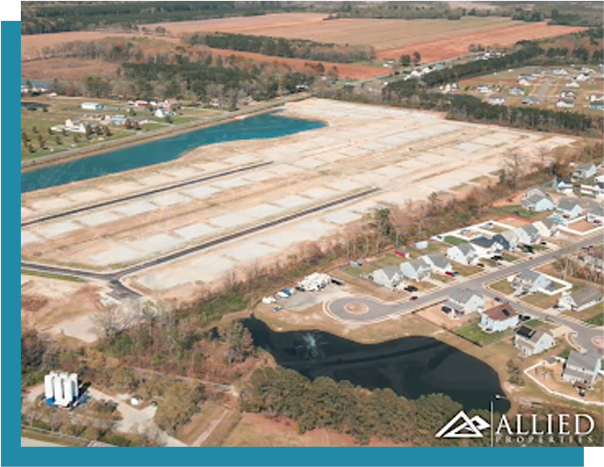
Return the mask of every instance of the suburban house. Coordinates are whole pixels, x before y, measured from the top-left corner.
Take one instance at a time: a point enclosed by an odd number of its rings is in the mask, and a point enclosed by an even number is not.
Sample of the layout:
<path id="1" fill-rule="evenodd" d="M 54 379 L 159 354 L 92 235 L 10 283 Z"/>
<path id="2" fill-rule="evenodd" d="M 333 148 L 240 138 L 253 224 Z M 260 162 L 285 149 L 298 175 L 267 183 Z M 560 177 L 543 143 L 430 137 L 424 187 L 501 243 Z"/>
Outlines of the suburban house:
<path id="1" fill-rule="evenodd" d="M 509 303 L 497 306 L 481 312 L 480 311 L 481 319 L 479 326 L 484 332 L 502 332 L 517 326 L 519 322 L 519 316 Z"/>
<path id="2" fill-rule="evenodd" d="M 589 75 L 585 73 L 582 73 L 580 74 L 573 79 L 576 81 L 582 82 L 589 81 L 590 77 Z"/>
<path id="3" fill-rule="evenodd" d="M 564 218 L 569 219 L 575 219 L 582 215 L 583 209 L 578 199 L 568 198 L 562 198 L 559 202 L 556 208 L 556 212 Z"/>
<path id="4" fill-rule="evenodd" d="M 524 293 L 532 293 L 547 289 L 547 287 L 551 284 L 551 280 L 543 274 L 527 269 L 515 276 L 512 282 L 512 286 L 515 290 L 515 296 Z"/>
<path id="5" fill-rule="evenodd" d="M 525 78 L 522 78 L 518 79 L 518 84 L 521 86 L 530 86 L 533 84 L 530 81 Z"/>
<path id="6" fill-rule="evenodd" d="M 514 344 L 516 348 L 518 348 L 523 356 L 527 357 L 541 353 L 544 351 L 553 347 L 555 343 L 553 335 L 549 331 L 536 330 L 526 326 L 521 326 L 517 331 L 514 338 Z"/>
<path id="7" fill-rule="evenodd" d="M 541 212 L 555 209 L 554 208 L 554 203 L 550 195 L 546 193 L 539 188 L 531 188 L 525 192 L 522 201 L 522 206 L 529 211 L 536 212 Z"/>
<path id="8" fill-rule="evenodd" d="M 496 96 L 494 97 L 493 97 L 488 100 L 488 104 L 493 105 L 504 105 L 506 102 L 505 98 L 500 96 Z"/>
<path id="9" fill-rule="evenodd" d="M 525 94 L 524 90 L 522 88 L 516 87 L 510 87 L 508 91 L 510 95 L 517 96 L 524 96 Z"/>
<path id="10" fill-rule="evenodd" d="M 574 171 L 572 176 L 573 178 L 586 179 L 595 176 L 596 172 L 596 168 L 595 164 L 591 163 L 582 163 L 577 165 Z"/>
<path id="11" fill-rule="evenodd" d="M 553 70 L 553 74 L 556 75 L 567 75 L 568 73 L 565 69 L 561 68 L 560 68 Z"/>
<path id="12" fill-rule="evenodd" d="M 562 309 L 580 312 L 597 304 L 602 302 L 603 295 L 601 290 L 597 287 L 593 286 L 589 286 L 577 291 L 571 292 L 566 292 L 562 293 L 557 305 Z"/>
<path id="13" fill-rule="evenodd" d="M 483 311 L 485 304 L 484 297 L 479 293 L 473 290 L 466 288 L 457 288 L 452 290 L 447 301 L 443 305 L 443 311 L 450 309 L 448 313 L 451 318 L 455 319 L 461 316 L 464 316 L 471 313 Z"/>
<path id="14" fill-rule="evenodd" d="M 407 262 L 405 262 L 400 265 L 400 269 L 404 276 L 409 279 L 417 281 L 421 281 L 429 277 L 431 272 L 431 267 L 421 258 Z"/>
<path id="15" fill-rule="evenodd" d="M 523 226 L 513 230 L 515 234 L 519 237 L 520 243 L 531 245 L 536 243 L 540 241 L 541 237 L 539 232 L 537 228 L 531 224 L 527 224 Z"/>
<path id="16" fill-rule="evenodd" d="M 562 108 L 571 108 L 575 107 L 575 101 L 571 99 L 560 99 L 556 104 L 557 107 Z"/>
<path id="17" fill-rule="evenodd" d="M 399 286 L 404 285 L 405 281 L 399 266 L 397 265 L 393 265 L 385 268 L 376 270 L 372 272 L 370 276 L 373 281 L 377 284 L 387 288 L 391 290 L 396 290 Z"/>
<path id="18" fill-rule="evenodd" d="M 433 253 L 421 257 L 427 265 L 428 264 L 431 268 L 432 272 L 440 274 L 444 274 L 447 272 L 452 272 L 453 270 L 452 266 L 449 259 L 442 253 Z"/>
<path id="19" fill-rule="evenodd" d="M 82 133 L 82 134 L 86 133 L 86 127 L 85 123 L 80 120 L 73 119 L 67 119 L 65 122 L 64 128 L 66 131 L 78 133 Z"/>
<path id="20" fill-rule="evenodd" d="M 491 90 L 489 86 L 483 85 L 481 85 L 476 88 L 477 92 L 482 93 L 491 93 Z"/>
<path id="21" fill-rule="evenodd" d="M 576 99 L 576 95 L 575 92 L 566 90 L 564 90 L 560 92 L 560 97 L 564 99 Z"/>
<path id="22" fill-rule="evenodd" d="M 591 223 L 601 224 L 604 223 L 604 208 L 600 205 L 588 205 L 587 210 L 586 208 L 587 213 L 586 220 Z"/>
<path id="23" fill-rule="evenodd" d="M 477 252 L 480 257 L 486 257 L 494 255 L 503 251 L 504 247 L 496 239 L 492 238 L 491 239 L 484 237 L 478 237 L 470 241 L 470 242 Z"/>
<path id="24" fill-rule="evenodd" d="M 175 115 L 175 113 L 169 110 L 159 107 L 161 108 L 157 108 L 154 113 L 154 116 L 158 118 L 170 117 Z"/>
<path id="25" fill-rule="evenodd" d="M 551 219 L 547 219 L 543 220 L 537 221 L 532 224 L 538 231 L 542 238 L 553 237 L 558 231 L 560 224 L 556 222 Z"/>
<path id="26" fill-rule="evenodd" d="M 570 383 L 576 383 L 592 385 L 598 375 L 601 364 L 600 358 L 596 355 L 589 353 L 582 354 L 576 351 L 572 350 L 567 358 L 562 375 L 563 380 Z"/>
<path id="27" fill-rule="evenodd" d="M 573 190 L 573 185 L 572 181 L 568 178 L 556 177 L 552 184 L 552 188 L 557 192 L 563 194 L 572 194 Z"/>
<path id="28" fill-rule="evenodd" d="M 576 81 L 572 81 L 567 83 L 566 83 L 565 87 L 574 88 L 579 88 L 580 86 Z"/>
<path id="29" fill-rule="evenodd" d="M 465 243 L 450 247 L 447 250 L 447 257 L 451 260 L 461 264 L 468 265 L 476 264 L 479 260 L 479 256 L 475 248 L 469 243 Z"/>
<path id="30" fill-rule="evenodd" d="M 502 246 L 504 250 L 509 251 L 514 251 L 518 246 L 521 241 L 521 239 L 515 231 L 517 229 L 512 229 L 502 233 L 494 235 L 492 239 L 496 241 Z"/>

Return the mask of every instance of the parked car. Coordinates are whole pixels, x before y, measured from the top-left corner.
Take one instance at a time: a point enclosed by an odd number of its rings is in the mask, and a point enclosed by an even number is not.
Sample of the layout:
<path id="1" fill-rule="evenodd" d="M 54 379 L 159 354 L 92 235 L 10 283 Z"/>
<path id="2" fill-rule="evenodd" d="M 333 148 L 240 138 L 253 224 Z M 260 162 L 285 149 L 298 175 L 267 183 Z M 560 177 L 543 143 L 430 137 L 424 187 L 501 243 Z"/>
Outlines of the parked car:
<path id="1" fill-rule="evenodd" d="M 450 307 L 444 306 L 441 308 L 441 312 L 442 311 L 446 313 L 450 313 L 452 311 Z"/>
<path id="2" fill-rule="evenodd" d="M 412 285 L 410 285 L 404 288 L 404 290 L 408 292 L 414 292 L 418 291 L 418 288 Z"/>
<path id="3" fill-rule="evenodd" d="M 499 297 L 494 297 L 494 301 L 502 303 L 500 302 L 503 302 L 503 299 Z"/>
<path id="4" fill-rule="evenodd" d="M 503 260 L 503 256 L 499 255 L 495 255 L 490 258 L 491 259 L 495 261 L 501 261 Z"/>
<path id="5" fill-rule="evenodd" d="M 272 310 L 272 312 L 277 312 L 283 309 L 282 308 L 281 306 L 275 306 Z"/>
<path id="6" fill-rule="evenodd" d="M 448 271 L 445 272 L 446 275 L 451 277 L 455 277 L 455 273 Z"/>
<path id="7" fill-rule="evenodd" d="M 477 266 L 481 268 L 485 268 L 485 265 L 482 263 L 477 263 Z"/>
<path id="8" fill-rule="evenodd" d="M 413 301 L 414 301 L 418 299 L 420 297 L 416 296 L 413 296 L 408 300 Z"/>
<path id="9" fill-rule="evenodd" d="M 541 240 L 540 245 L 545 246 L 547 246 L 547 242 L 546 241 L 542 241 Z"/>

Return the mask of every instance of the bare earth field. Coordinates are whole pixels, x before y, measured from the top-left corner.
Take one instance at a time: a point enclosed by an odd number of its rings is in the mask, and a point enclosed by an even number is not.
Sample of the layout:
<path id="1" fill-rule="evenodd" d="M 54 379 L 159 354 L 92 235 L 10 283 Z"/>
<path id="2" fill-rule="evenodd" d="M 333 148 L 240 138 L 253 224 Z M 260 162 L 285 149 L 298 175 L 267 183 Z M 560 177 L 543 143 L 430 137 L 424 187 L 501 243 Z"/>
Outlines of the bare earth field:
<path id="1" fill-rule="evenodd" d="M 44 60 L 42 67 L 39 61 L 33 61 L 23 62 L 21 66 L 21 76 L 34 80 L 64 80 L 68 81 L 80 77 L 93 76 L 97 77 L 114 78 L 120 65 L 117 63 L 111 63 L 99 60 L 89 60 L 73 58 L 55 58 Z"/>
<path id="2" fill-rule="evenodd" d="M 397 59 L 403 54 L 411 54 L 416 50 L 420 52 L 424 61 L 435 61 L 467 54 L 469 44 L 476 43 L 491 45 L 495 42 L 504 46 L 513 44 L 522 39 L 527 40 L 557 36 L 585 29 L 561 26 L 547 26 L 546 22 L 529 24 L 500 17 L 477 18 L 465 17 L 458 21 L 452 21 L 441 19 L 430 20 L 372 19 L 344 19 L 324 21 L 325 15 L 316 13 L 287 13 L 244 18 L 228 18 L 200 21 L 150 24 L 148 28 L 164 27 L 175 36 L 187 34 L 221 32 L 304 39 L 320 42 L 346 44 L 370 44 L 378 51 L 378 58 L 392 58 Z"/>
<path id="3" fill-rule="evenodd" d="M 228 273 L 244 275 L 247 269 L 285 259 L 307 241 L 342 241 L 343 227 L 350 228 L 372 208 L 385 204 L 426 199 L 433 191 L 449 193 L 454 187 L 498 171 L 507 155 L 516 149 L 529 160 L 541 151 L 574 143 L 574 139 L 545 133 L 532 133 L 497 127 L 447 121 L 440 114 L 313 99 L 285 105 L 283 112 L 286 116 L 325 121 L 327 127 L 277 139 L 222 143 L 196 149 L 175 161 L 95 179 L 23 194 L 21 202 L 23 220 L 106 200 L 262 161 L 273 164 L 245 172 L 22 228 L 22 258 L 44 263 L 109 271 L 144 261 L 374 187 L 381 188 L 378 192 L 230 242 L 143 271 L 125 279 L 127 283 L 148 294 L 182 298 L 222 279 Z"/>

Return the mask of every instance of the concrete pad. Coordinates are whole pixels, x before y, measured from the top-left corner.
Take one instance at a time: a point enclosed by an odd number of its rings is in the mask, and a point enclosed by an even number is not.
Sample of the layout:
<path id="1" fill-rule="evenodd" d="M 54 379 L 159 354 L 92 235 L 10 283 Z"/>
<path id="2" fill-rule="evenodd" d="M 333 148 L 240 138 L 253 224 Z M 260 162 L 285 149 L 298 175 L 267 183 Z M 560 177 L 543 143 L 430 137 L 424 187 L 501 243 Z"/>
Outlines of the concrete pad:
<path id="1" fill-rule="evenodd" d="M 30 209 L 22 206 L 21 209 L 21 219 L 23 219 L 28 217 L 34 212 Z"/>
<path id="2" fill-rule="evenodd" d="M 241 177 L 244 179 L 247 180 L 254 182 L 259 182 L 267 180 L 275 177 L 276 175 L 263 170 L 261 171 L 247 173 Z"/>
<path id="3" fill-rule="evenodd" d="M 29 231 L 21 231 L 21 246 L 41 241 L 41 238 Z"/>
<path id="4" fill-rule="evenodd" d="M 205 185 L 204 185 L 193 188 L 185 189 L 180 190 L 180 192 L 192 197 L 198 199 L 209 197 L 217 193 L 220 193 L 222 190 Z"/>
<path id="5" fill-rule="evenodd" d="M 174 178 L 171 177 L 164 174 L 155 174 L 139 179 L 138 182 L 139 182 L 147 187 L 161 186 L 162 185 L 170 184 L 175 182 Z"/>
<path id="6" fill-rule="evenodd" d="M 94 264 L 100 266 L 107 266 L 115 264 L 132 262 L 140 259 L 145 255 L 139 251 L 135 250 L 124 245 L 118 245 L 89 257 L 89 260 Z"/>
<path id="7" fill-rule="evenodd" d="M 355 190 L 360 188 L 364 186 L 364 185 L 354 181 L 347 178 L 338 177 L 330 180 L 329 179 L 329 183 L 325 183 L 333 189 L 343 193 Z"/>
<path id="8" fill-rule="evenodd" d="M 208 222 L 216 226 L 223 228 L 230 228 L 246 224 L 252 221 L 253 219 L 249 217 L 243 212 L 233 212 L 229 213 L 209 219 Z"/>
<path id="9" fill-rule="evenodd" d="M 191 202 L 191 198 L 184 195 L 178 192 L 168 192 L 148 198 L 147 197 L 147 201 L 162 207 L 167 207 L 186 202 Z"/>
<path id="10" fill-rule="evenodd" d="M 145 201 L 136 201 L 134 202 L 128 202 L 113 208 L 113 211 L 123 214 L 127 216 L 134 216 L 156 210 L 159 207 L 157 206 Z"/>
<path id="11" fill-rule="evenodd" d="M 211 172 L 219 172 L 227 170 L 231 168 L 231 166 L 227 164 L 223 163 L 215 162 L 204 162 L 206 163 L 193 164 L 189 164 L 199 170 L 210 173 Z"/>
<path id="12" fill-rule="evenodd" d="M 322 221 L 326 222 L 341 225 L 358 220 L 363 216 L 348 209 L 343 209 L 345 210 L 340 210 L 331 212 L 322 217 Z"/>
<path id="13" fill-rule="evenodd" d="M 145 237 L 135 241 L 128 242 L 128 245 L 142 252 L 147 256 L 152 254 L 164 252 L 176 249 L 186 243 L 186 240 L 166 234 L 162 233 L 149 237 Z"/>
<path id="14" fill-rule="evenodd" d="M 93 227 L 118 220 L 123 219 L 123 218 L 111 212 L 107 211 L 98 211 L 86 215 L 80 216 L 76 219 L 85 225 Z"/>
<path id="15" fill-rule="evenodd" d="M 236 263 L 229 259 L 219 255 L 211 253 L 211 254 L 204 253 L 192 260 L 189 260 L 183 269 L 187 271 L 191 279 L 209 282 L 218 279 L 234 267 Z"/>
<path id="16" fill-rule="evenodd" d="M 325 165 L 326 162 L 323 160 L 312 158 L 308 158 L 300 159 L 294 162 L 293 165 L 307 169 L 313 169 L 320 166 Z"/>
<path id="17" fill-rule="evenodd" d="M 194 178 L 201 176 L 201 172 L 192 167 L 183 167 L 177 169 L 165 171 L 164 174 L 169 175 L 179 180 L 183 180 L 187 179 Z"/>
<path id="18" fill-rule="evenodd" d="M 162 291 L 181 286 L 196 282 L 194 276 L 190 273 L 188 269 L 177 269 L 173 271 L 151 270 L 136 278 L 136 281 L 144 287 L 154 291 Z"/>
<path id="19" fill-rule="evenodd" d="M 71 200 L 77 203 L 84 203 L 95 202 L 107 196 L 107 193 L 103 191 L 90 189 L 92 190 L 84 190 L 73 192 L 68 192 L 65 196 Z M 137 185 L 139 190 L 141 185 Z M 125 191 L 120 191 L 121 194 Z"/>
<path id="20" fill-rule="evenodd" d="M 339 193 L 333 190 L 327 188 L 321 187 L 317 187 L 310 189 L 300 193 L 300 195 L 315 199 L 333 198 L 339 195 Z"/>
<path id="21" fill-rule="evenodd" d="M 232 189 L 244 186 L 249 185 L 251 182 L 240 177 L 233 178 L 229 178 L 216 181 L 212 181 L 212 186 L 217 187 L 224 189 Z"/>
<path id="22" fill-rule="evenodd" d="M 483 151 L 486 149 L 485 146 L 479 144 L 469 143 L 461 143 L 461 144 L 454 146 L 454 148 L 463 152 L 471 154 L 475 153 L 479 151 Z"/>
<path id="23" fill-rule="evenodd" d="M 58 222 L 52 222 L 48 223 L 40 224 L 34 227 L 35 233 L 47 239 L 53 238 L 71 232 L 78 230 L 82 228 L 81 226 L 76 224 L 72 221 L 62 221 Z"/>
<path id="24" fill-rule="evenodd" d="M 30 203 L 30 205 L 33 209 L 37 211 L 48 212 L 56 212 L 73 205 L 73 201 L 62 197 L 58 197 L 49 197 L 41 200 L 37 200 Z"/>
<path id="25" fill-rule="evenodd" d="M 239 262 L 247 262 L 255 260 L 268 255 L 276 253 L 277 249 L 271 247 L 257 242 L 247 242 L 245 243 L 222 251 L 224 255 Z"/>
<path id="26" fill-rule="evenodd" d="M 173 233 L 187 240 L 190 240 L 210 235 L 216 232 L 217 230 L 216 228 L 208 224 L 200 222 L 200 223 L 191 224 L 191 225 L 174 230 Z"/>
<path id="27" fill-rule="evenodd" d="M 276 215 L 283 212 L 284 210 L 283 208 L 268 204 L 265 203 L 251 208 L 245 211 L 246 215 L 255 219 L 260 219 Z"/>
<path id="28" fill-rule="evenodd" d="M 309 200 L 301 197 L 297 195 L 293 195 L 285 197 L 273 201 L 270 203 L 285 208 L 290 209 L 308 204 Z"/>
<path id="29" fill-rule="evenodd" d="M 225 160 L 229 165 L 235 166 L 251 164 L 260 160 L 256 157 L 251 155 L 245 154 L 241 154 L 243 155 L 239 155 L 231 157 Z"/>

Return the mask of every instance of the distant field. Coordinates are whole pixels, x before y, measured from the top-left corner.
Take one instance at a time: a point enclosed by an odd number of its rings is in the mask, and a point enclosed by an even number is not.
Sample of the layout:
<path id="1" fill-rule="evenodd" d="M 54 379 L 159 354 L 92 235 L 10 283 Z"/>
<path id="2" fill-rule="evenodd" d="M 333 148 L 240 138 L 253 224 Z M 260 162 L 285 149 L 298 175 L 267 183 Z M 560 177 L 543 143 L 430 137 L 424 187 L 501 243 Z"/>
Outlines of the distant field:
<path id="1" fill-rule="evenodd" d="M 110 63 L 99 60 L 89 60 L 73 58 L 53 58 L 44 61 L 44 66 L 41 66 L 40 61 L 32 61 L 22 63 L 21 70 L 21 76 L 32 80 L 51 81 L 55 79 L 69 81 L 90 76 L 110 78 L 115 78 L 120 65 L 117 63 Z"/>
<path id="2" fill-rule="evenodd" d="M 292 13 L 243 18 L 226 18 L 202 21 L 150 24 L 148 28 L 164 27 L 175 36 L 196 33 L 223 32 L 291 38 L 298 38 L 330 43 L 369 44 L 375 47 L 378 52 L 378 58 L 397 58 L 401 55 L 418 50 L 426 62 L 454 57 L 467 53 L 469 45 L 473 43 L 509 45 L 523 39 L 533 39 L 557 36 L 585 29 L 561 26 L 547 26 L 545 22 L 529 24 L 500 17 L 479 18 L 465 17 L 457 21 L 451 21 L 442 19 L 426 20 L 374 19 L 344 19 L 324 21 L 325 15 L 313 13 Z"/>
<path id="3" fill-rule="evenodd" d="M 577 27 L 549 26 L 544 23 L 525 23 L 501 17 L 478 18 L 474 17 L 465 17 L 457 21 L 441 19 L 428 20 L 374 19 L 344 19 L 325 21 L 326 14 L 314 13 L 285 13 L 251 17 L 226 18 L 207 20 L 157 23 L 144 25 L 152 30 L 159 26 L 166 28 L 173 37 L 160 38 L 174 44 L 179 42 L 181 35 L 199 33 L 224 32 L 290 38 L 298 38 L 330 43 L 372 45 L 377 51 L 378 59 L 398 58 L 403 54 L 410 54 L 418 50 L 425 62 L 451 58 L 467 53 L 469 45 L 475 43 L 509 45 L 523 39 L 535 39 L 557 36 L 585 29 Z M 80 31 L 49 34 L 27 35 L 21 38 L 22 61 L 39 58 L 41 49 L 72 41 L 94 41 L 109 37 L 120 37 L 127 39 L 137 36 L 131 33 L 95 32 Z"/>

